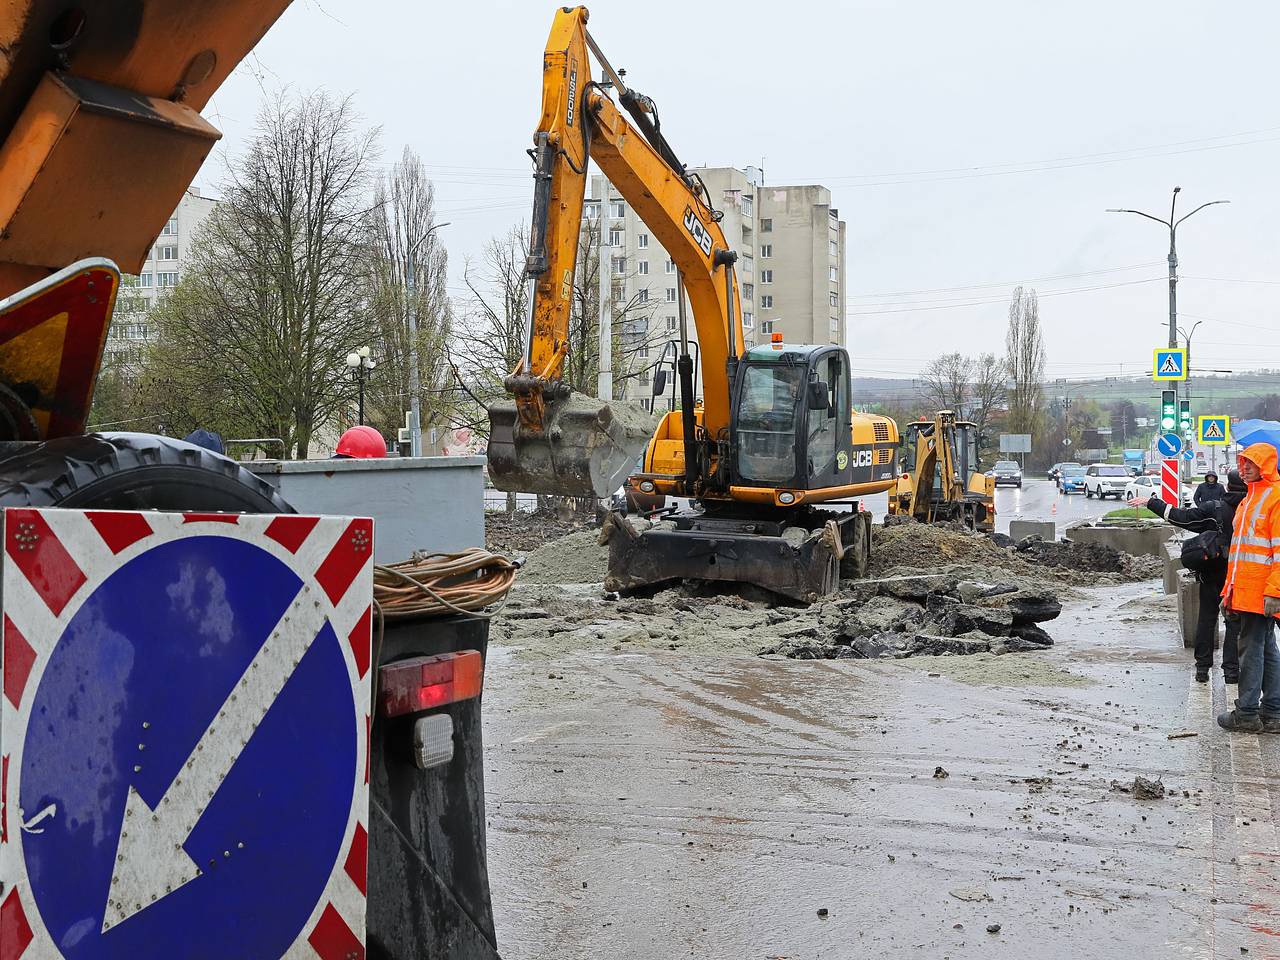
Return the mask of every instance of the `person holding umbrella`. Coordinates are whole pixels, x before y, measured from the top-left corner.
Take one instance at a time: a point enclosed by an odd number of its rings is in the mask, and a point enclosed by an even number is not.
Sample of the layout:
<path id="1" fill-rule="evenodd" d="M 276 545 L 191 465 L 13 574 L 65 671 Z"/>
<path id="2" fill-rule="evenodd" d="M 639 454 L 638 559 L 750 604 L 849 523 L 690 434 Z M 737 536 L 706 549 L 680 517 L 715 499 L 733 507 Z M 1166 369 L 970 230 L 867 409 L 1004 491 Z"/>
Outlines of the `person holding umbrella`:
<path id="1" fill-rule="evenodd" d="M 1249 491 L 1236 510 L 1225 585 L 1222 592 L 1224 608 L 1240 615 L 1239 658 L 1239 685 L 1235 708 L 1218 715 L 1217 724 L 1230 731 L 1280 733 L 1280 649 L 1275 638 L 1276 618 L 1280 613 L 1280 475 L 1277 471 L 1278 449 L 1269 442 L 1252 442 L 1239 454 L 1237 462 L 1240 475 Z"/>

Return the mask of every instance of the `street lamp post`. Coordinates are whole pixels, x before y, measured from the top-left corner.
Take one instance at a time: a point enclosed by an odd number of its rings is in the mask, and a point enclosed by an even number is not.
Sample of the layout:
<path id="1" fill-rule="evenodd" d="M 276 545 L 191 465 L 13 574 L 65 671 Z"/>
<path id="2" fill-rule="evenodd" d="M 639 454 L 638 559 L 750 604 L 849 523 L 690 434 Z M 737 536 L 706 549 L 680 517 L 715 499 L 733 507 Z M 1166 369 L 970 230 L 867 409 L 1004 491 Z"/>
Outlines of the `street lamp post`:
<path id="1" fill-rule="evenodd" d="M 1127 213 L 1138 215 L 1166 226 L 1169 231 L 1168 271 L 1169 297 L 1168 346 L 1175 349 L 1177 345 L 1177 321 L 1176 298 L 1177 275 L 1176 232 L 1178 226 L 1196 213 L 1208 206 L 1229 203 L 1229 200 L 1216 200 L 1202 204 L 1180 218 L 1175 219 L 1177 197 L 1181 188 L 1176 186 L 1173 191 L 1170 216 L 1168 220 L 1137 210 L 1109 208 L 1106 212 Z"/>
<path id="2" fill-rule="evenodd" d="M 365 379 L 367 372 L 373 370 L 377 363 L 370 356 L 370 347 L 363 346 L 348 354 L 346 360 L 347 366 L 351 368 L 357 380 L 358 388 L 358 423 L 364 426 L 365 412 Z"/>
<path id="3" fill-rule="evenodd" d="M 415 264 L 418 246 L 433 235 L 435 231 L 451 224 L 444 222 L 432 226 L 409 247 L 406 266 L 406 289 L 407 321 L 409 341 L 409 381 L 411 414 L 409 426 L 410 430 L 410 455 L 414 457 L 421 456 L 420 377 L 418 357 L 417 336 L 417 322 L 415 298 Z"/>

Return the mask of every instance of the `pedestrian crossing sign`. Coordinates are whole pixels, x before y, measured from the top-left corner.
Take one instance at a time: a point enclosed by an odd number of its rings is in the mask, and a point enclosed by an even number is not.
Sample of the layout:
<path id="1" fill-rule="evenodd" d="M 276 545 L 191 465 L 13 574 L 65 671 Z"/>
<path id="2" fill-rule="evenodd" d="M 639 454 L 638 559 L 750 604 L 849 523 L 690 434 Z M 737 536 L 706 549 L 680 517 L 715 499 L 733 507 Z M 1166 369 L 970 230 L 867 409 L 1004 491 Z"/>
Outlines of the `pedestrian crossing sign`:
<path id="1" fill-rule="evenodd" d="M 1204 445 L 1227 445 L 1229 441 L 1229 416 L 1219 416 L 1198 416 L 1198 441 Z"/>
<path id="2" fill-rule="evenodd" d="M 1166 348 L 1154 350 L 1153 379 L 1157 381 L 1179 381 L 1187 379 L 1186 350 L 1182 348 Z"/>

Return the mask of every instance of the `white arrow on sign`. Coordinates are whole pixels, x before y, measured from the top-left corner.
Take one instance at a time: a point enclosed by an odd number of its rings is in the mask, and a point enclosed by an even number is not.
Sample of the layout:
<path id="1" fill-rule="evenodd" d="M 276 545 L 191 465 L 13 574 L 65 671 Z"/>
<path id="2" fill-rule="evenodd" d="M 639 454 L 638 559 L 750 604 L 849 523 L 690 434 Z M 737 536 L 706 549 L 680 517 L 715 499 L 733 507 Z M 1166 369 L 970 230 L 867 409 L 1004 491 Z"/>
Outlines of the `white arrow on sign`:
<path id="1" fill-rule="evenodd" d="M 225 778 L 326 621 L 320 601 L 313 594 L 306 583 L 246 669 L 155 808 L 149 807 L 132 785 L 129 789 L 101 932 L 125 920 L 201 875 L 202 870 L 184 850 L 184 845 Z M 243 845 L 229 838 L 224 857 L 229 858 Z"/>

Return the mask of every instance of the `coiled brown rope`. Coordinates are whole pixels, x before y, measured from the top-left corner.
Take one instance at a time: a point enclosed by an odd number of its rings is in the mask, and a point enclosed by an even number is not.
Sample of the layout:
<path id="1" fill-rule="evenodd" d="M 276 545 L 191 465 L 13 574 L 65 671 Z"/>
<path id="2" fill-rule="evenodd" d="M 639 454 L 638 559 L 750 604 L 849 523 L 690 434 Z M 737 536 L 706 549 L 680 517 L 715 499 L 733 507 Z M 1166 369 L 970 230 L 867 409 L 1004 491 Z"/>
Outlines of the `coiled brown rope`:
<path id="1" fill-rule="evenodd" d="M 390 620 L 412 617 L 427 617 L 459 614 L 471 617 L 490 618 L 500 610 L 514 582 L 519 563 L 476 546 L 458 553 L 415 554 L 410 560 L 388 565 L 374 565 L 374 598 L 383 619 Z"/>

